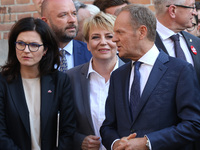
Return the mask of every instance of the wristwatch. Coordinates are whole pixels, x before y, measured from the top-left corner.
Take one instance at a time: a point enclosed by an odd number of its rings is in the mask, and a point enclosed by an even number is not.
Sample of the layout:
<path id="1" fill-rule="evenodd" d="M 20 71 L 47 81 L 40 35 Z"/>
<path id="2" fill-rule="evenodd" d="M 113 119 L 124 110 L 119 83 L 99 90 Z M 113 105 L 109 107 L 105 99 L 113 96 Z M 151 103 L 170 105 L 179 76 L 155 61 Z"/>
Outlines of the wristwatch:
<path id="1" fill-rule="evenodd" d="M 148 138 L 146 136 L 147 140 L 146 146 L 148 149 L 149 150 L 150 150 L 150 142 Z"/>

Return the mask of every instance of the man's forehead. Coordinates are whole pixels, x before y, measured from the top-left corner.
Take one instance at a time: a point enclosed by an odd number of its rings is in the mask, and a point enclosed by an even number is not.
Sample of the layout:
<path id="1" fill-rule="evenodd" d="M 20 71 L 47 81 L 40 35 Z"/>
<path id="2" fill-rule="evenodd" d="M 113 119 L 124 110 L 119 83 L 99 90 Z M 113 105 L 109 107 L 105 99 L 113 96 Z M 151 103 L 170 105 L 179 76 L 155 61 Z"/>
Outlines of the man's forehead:
<path id="1" fill-rule="evenodd" d="M 50 4 L 56 9 L 58 8 L 55 8 L 55 5 L 61 7 L 59 6 L 67 7 L 65 6 L 70 7 L 76 8 L 75 7 L 75 6 L 72 0 L 50 0 L 48 4 Z"/>
<path id="2" fill-rule="evenodd" d="M 130 16 L 128 11 L 121 11 L 118 15 L 115 22 L 124 22 L 125 23 L 124 21 L 126 20 L 126 22 L 129 20 L 130 20 Z"/>

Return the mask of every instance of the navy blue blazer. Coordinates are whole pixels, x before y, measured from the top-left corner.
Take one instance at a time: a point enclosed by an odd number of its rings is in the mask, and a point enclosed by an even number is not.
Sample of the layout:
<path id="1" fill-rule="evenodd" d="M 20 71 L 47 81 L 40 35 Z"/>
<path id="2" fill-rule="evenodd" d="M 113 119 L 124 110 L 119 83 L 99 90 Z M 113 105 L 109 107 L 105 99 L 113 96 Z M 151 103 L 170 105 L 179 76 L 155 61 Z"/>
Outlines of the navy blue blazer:
<path id="1" fill-rule="evenodd" d="M 90 60 L 92 56 L 91 52 L 87 49 L 87 44 L 81 41 L 75 40 L 73 40 L 73 48 L 74 62 L 74 66 L 77 66 L 85 63 L 90 61 Z"/>
<path id="2" fill-rule="evenodd" d="M 199 83 L 200 85 L 200 39 L 197 37 L 187 32 L 183 31 L 181 32 L 180 32 L 183 36 L 185 40 L 191 55 L 194 63 L 194 67 L 196 71 Z M 158 33 L 158 31 L 156 35 L 156 39 L 155 43 L 158 48 L 161 49 L 168 54 L 167 50 L 162 41 Z M 194 46 L 197 51 L 197 52 L 196 56 L 191 50 L 191 46 Z"/>
<path id="3" fill-rule="evenodd" d="M 75 130 L 74 106 L 73 102 L 70 82 L 68 77 L 65 73 L 57 72 L 50 75 L 43 76 L 41 79 L 41 110 L 40 114 L 41 120 L 41 150 L 55 150 L 56 148 L 57 117 L 58 109 L 60 112 L 60 124 L 59 145 L 58 149 L 60 150 L 73 149 L 72 146 L 73 135 Z M 0 77 L 0 150 L 31 150 L 31 135 L 29 119 L 29 113 L 26 101 L 22 81 L 20 75 L 17 79 L 10 83 L 9 84 L 1 74 Z"/>
<path id="4" fill-rule="evenodd" d="M 91 135 L 95 135 L 92 119 L 91 115 L 90 104 L 90 93 L 89 82 L 89 78 L 87 78 L 87 75 L 89 67 L 89 62 L 84 64 L 83 64 L 73 68 L 67 71 L 68 76 L 69 75 L 72 87 L 73 97 L 74 95 L 75 109 L 76 113 L 75 113 L 77 124 L 77 129 L 74 135 L 74 150 L 81 150 L 81 146 L 83 141 L 86 136 Z M 119 59 L 119 66 L 121 66 L 125 63 L 123 61 Z"/>
<path id="5" fill-rule="evenodd" d="M 132 122 L 129 107 L 129 84 L 131 69 L 131 62 L 124 65 L 113 72 L 111 76 L 109 92 L 106 103 L 106 118 L 100 130 L 104 146 L 109 150 L 113 141 L 129 135 L 132 133 L 136 132 L 138 137 L 144 137 L 146 134 L 150 140 L 151 144 L 153 150 L 192 150 L 190 143 L 200 136 L 200 89 L 195 72 L 194 67 L 185 61 L 171 57 L 162 51 L 160 53 L 153 67 L 145 87 L 141 96 L 140 101 L 133 115 L 134 120 Z"/>

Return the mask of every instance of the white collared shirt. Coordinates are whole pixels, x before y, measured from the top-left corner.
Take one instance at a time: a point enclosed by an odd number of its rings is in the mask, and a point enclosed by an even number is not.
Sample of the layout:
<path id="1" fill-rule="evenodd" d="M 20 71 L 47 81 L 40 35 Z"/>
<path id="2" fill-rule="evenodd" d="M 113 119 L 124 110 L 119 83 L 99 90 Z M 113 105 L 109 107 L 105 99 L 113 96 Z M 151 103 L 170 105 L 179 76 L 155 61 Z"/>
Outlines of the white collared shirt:
<path id="1" fill-rule="evenodd" d="M 110 80 L 108 80 L 105 84 L 105 78 L 103 77 L 92 68 L 92 58 L 89 63 L 89 67 L 87 77 L 88 78 L 89 76 L 90 80 L 90 85 L 89 83 L 90 89 L 90 107 L 92 119 L 93 124 L 95 133 L 96 136 L 100 137 L 100 135 L 99 131 L 102 124 L 105 118 L 105 104 L 108 93 L 109 86 L 110 82 Z M 100 150 L 106 150 L 104 146 L 101 143 Z M 118 68 L 118 60 L 117 62 L 113 70 L 113 71 Z"/>
<path id="2" fill-rule="evenodd" d="M 162 41 L 170 56 L 175 57 L 174 43 L 170 38 L 172 35 L 177 34 L 171 30 L 163 25 L 157 20 L 157 31 Z M 182 48 L 186 58 L 187 62 L 191 63 L 194 67 L 194 63 L 191 55 L 185 40 L 182 34 L 178 33 L 180 38 L 180 42 L 181 48 Z"/>
<path id="3" fill-rule="evenodd" d="M 143 62 L 142 63 L 139 69 L 140 75 L 140 89 L 141 87 L 140 92 L 141 92 L 140 95 L 141 95 L 143 91 L 149 77 L 150 73 L 157 58 L 159 54 L 159 51 L 155 45 L 155 43 L 152 48 L 144 55 L 137 61 Z M 130 95 L 131 87 L 133 82 L 134 76 L 134 64 L 131 71 L 130 79 L 129 90 L 129 97 L 130 99 Z M 134 62 L 135 61 L 132 61 L 132 65 Z"/>
<path id="4" fill-rule="evenodd" d="M 70 69 L 74 67 L 74 59 L 73 54 L 74 56 L 73 51 L 73 40 L 71 40 L 63 49 L 67 51 L 67 54 L 65 56 L 67 60 L 68 69 Z M 61 51 L 61 48 L 60 49 Z"/>

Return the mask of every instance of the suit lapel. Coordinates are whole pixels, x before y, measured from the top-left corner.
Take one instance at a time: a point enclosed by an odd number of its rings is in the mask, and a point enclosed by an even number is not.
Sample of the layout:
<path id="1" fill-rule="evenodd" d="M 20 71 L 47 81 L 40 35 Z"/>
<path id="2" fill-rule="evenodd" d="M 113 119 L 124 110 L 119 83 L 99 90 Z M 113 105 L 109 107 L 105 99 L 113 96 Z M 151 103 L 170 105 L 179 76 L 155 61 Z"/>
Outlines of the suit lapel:
<path id="1" fill-rule="evenodd" d="M 29 113 L 28 108 L 25 97 L 22 81 L 20 74 L 18 78 L 18 79 L 14 81 L 8 85 L 10 89 L 10 93 L 14 104 L 15 104 L 17 110 L 26 130 L 26 131 L 30 137 L 30 130 Z"/>
<path id="2" fill-rule="evenodd" d="M 81 52 L 78 50 L 80 50 L 78 42 L 77 43 L 74 39 L 73 42 L 73 46 L 74 60 L 74 66 L 76 66 L 80 63 L 78 63 L 79 61 L 78 57 L 79 59 L 79 55 L 81 55 Z M 80 56 L 80 58 L 81 58 L 81 57 Z"/>
<path id="3" fill-rule="evenodd" d="M 156 39 L 155 44 L 158 48 L 163 50 L 164 52 L 168 54 L 167 50 L 164 45 L 157 31 L 156 34 Z"/>
<path id="4" fill-rule="evenodd" d="M 40 121 L 41 119 L 41 131 L 43 132 L 45 128 L 47 124 L 49 113 L 50 113 L 53 101 L 55 92 L 55 86 L 52 81 L 52 77 L 49 75 L 42 77 L 41 80 L 41 110 L 40 114 L 41 118 Z M 41 134 L 44 135 L 43 133 Z"/>
<path id="5" fill-rule="evenodd" d="M 83 49 L 80 44 L 81 43 L 79 43 L 75 40 L 73 40 L 73 46 L 74 60 L 74 66 L 76 66 L 82 64 L 82 62 L 85 62 L 83 54 L 83 50 L 81 49 Z"/>
<path id="6" fill-rule="evenodd" d="M 192 53 L 191 48 L 192 44 L 193 46 L 193 42 L 192 38 L 188 37 L 185 32 L 181 32 L 181 33 L 183 36 L 185 40 L 191 55 L 194 61 L 195 57 L 193 56 L 196 56 Z"/>
<path id="7" fill-rule="evenodd" d="M 197 70 L 200 68 L 197 69 L 196 66 L 199 66 L 195 63 L 198 62 L 199 62 L 199 58 L 191 51 L 191 46 L 195 46 L 194 45 L 192 38 L 190 38 L 186 32 L 182 31 L 181 33 L 183 36 L 185 40 L 191 55 L 193 60 L 195 69 Z"/>
<path id="8" fill-rule="evenodd" d="M 128 114 L 125 116 L 129 116 L 128 117 L 131 125 L 132 121 L 131 115 L 129 104 L 130 106 L 129 101 L 129 87 L 130 77 L 132 66 L 132 61 L 130 61 L 125 64 L 126 65 L 125 69 L 121 71 L 122 75 L 121 77 L 120 75 L 118 81 L 121 81 L 122 85 L 121 87 L 124 87 L 123 91 L 124 90 L 123 94 L 124 92 L 124 97 L 121 98 L 124 100 L 126 114 Z"/>
<path id="9" fill-rule="evenodd" d="M 119 62 L 118 67 L 119 67 L 125 64 L 119 57 L 118 55 L 118 64 Z"/>
<path id="10" fill-rule="evenodd" d="M 81 80 L 80 78 L 81 82 L 81 86 L 83 93 L 83 101 L 85 112 L 86 116 L 87 114 L 88 121 L 90 125 L 93 130 L 94 133 L 94 128 L 91 115 L 90 102 L 90 95 L 89 90 L 90 92 L 89 88 L 90 90 L 89 83 L 89 78 L 86 77 L 88 72 L 89 64 L 88 62 L 87 64 L 85 64 L 81 70 L 81 78 L 80 76 Z"/>
<path id="11" fill-rule="evenodd" d="M 164 64 L 165 63 L 168 61 L 169 61 L 169 56 L 162 51 L 161 51 L 154 65 L 150 74 L 147 82 L 144 89 L 140 99 L 140 101 L 138 105 L 137 109 L 133 115 L 134 121 L 133 119 L 133 123 L 135 122 L 137 118 L 143 107 L 147 101 L 152 92 L 155 88 L 160 80 L 164 74 L 166 72 L 167 68 Z"/>

